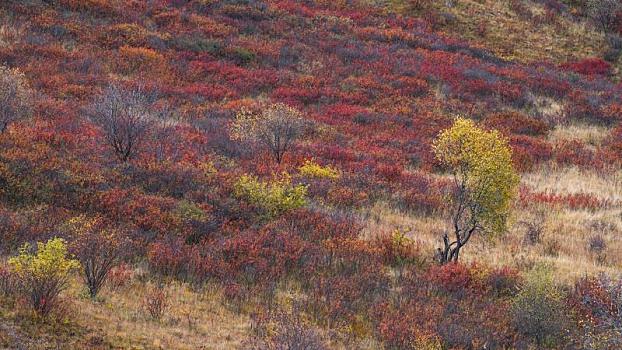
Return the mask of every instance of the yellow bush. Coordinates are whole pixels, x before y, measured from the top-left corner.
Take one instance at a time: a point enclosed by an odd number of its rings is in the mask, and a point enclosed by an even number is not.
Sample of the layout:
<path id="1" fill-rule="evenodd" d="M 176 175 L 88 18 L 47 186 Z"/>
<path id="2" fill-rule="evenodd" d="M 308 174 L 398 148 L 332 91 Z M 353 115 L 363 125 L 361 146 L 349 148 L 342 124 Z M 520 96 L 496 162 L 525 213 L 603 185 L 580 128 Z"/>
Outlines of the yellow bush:
<path id="1" fill-rule="evenodd" d="M 281 178 L 270 182 L 265 182 L 259 181 L 256 177 L 248 175 L 244 175 L 239 178 L 234 187 L 234 193 L 236 197 L 244 199 L 265 211 L 266 215 L 272 217 L 277 216 L 287 211 L 303 206 L 306 202 L 307 186 L 303 185 L 292 185 L 290 176 L 284 172 Z"/>
<path id="2" fill-rule="evenodd" d="M 39 314 L 46 315 L 52 310 L 56 303 L 58 296 L 66 287 L 70 273 L 80 267 L 79 261 L 68 257 L 67 246 L 64 240 L 60 238 L 54 238 L 45 243 L 38 242 L 36 253 L 32 253 L 30 244 L 26 244 L 20 248 L 19 253 L 16 257 L 9 259 L 9 264 L 14 272 L 16 274 L 23 289 L 28 295 L 32 306 Z"/>
<path id="3" fill-rule="evenodd" d="M 303 176 L 316 178 L 339 179 L 340 175 L 339 171 L 329 166 L 323 167 L 311 160 L 307 160 L 299 169 L 300 174 Z"/>

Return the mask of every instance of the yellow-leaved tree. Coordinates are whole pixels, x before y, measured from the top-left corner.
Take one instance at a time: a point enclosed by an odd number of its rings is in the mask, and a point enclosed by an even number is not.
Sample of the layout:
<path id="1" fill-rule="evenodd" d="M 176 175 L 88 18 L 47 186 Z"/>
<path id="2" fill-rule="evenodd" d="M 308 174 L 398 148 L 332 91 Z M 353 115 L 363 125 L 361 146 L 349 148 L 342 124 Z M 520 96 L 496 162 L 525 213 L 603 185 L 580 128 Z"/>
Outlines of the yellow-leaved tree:
<path id="1" fill-rule="evenodd" d="M 512 165 L 512 152 L 505 137 L 496 131 L 489 131 L 479 128 L 473 121 L 463 118 L 457 118 L 452 127 L 443 131 L 433 143 L 433 150 L 437 159 L 452 175 L 454 187 L 450 197 L 452 226 L 453 234 L 445 233 L 443 237 L 443 247 L 437 249 L 437 258 L 441 264 L 458 260 L 461 248 L 479 231 L 492 235 L 502 233 L 506 230 L 506 224 L 512 202 L 516 195 L 519 182 L 519 177 Z"/>

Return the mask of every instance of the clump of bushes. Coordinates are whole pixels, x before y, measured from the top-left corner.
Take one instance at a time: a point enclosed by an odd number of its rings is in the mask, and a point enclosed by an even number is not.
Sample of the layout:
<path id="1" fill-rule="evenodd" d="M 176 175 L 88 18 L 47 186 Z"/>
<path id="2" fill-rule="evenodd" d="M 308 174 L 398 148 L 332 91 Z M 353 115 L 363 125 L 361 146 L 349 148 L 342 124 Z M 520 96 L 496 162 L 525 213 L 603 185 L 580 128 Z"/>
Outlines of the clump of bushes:
<path id="1" fill-rule="evenodd" d="M 606 76 L 611 74 L 612 67 L 610 63 L 602 59 L 598 58 L 590 58 L 579 61 L 563 64 L 561 68 L 569 71 L 585 75 L 592 76 L 597 75 L 602 76 Z"/>
<path id="2" fill-rule="evenodd" d="M 307 186 L 303 185 L 293 185 L 291 181 L 291 177 L 285 173 L 279 178 L 269 182 L 260 181 L 256 177 L 248 175 L 241 176 L 235 184 L 234 189 L 235 196 L 246 200 L 253 205 L 259 208 L 269 217 L 275 217 L 290 210 L 304 206 L 306 202 Z"/>
<path id="3" fill-rule="evenodd" d="M 605 240 L 602 235 L 597 234 L 589 238 L 588 245 L 588 251 L 594 255 L 598 263 L 603 264 L 606 262 L 606 254 L 607 244 Z"/>

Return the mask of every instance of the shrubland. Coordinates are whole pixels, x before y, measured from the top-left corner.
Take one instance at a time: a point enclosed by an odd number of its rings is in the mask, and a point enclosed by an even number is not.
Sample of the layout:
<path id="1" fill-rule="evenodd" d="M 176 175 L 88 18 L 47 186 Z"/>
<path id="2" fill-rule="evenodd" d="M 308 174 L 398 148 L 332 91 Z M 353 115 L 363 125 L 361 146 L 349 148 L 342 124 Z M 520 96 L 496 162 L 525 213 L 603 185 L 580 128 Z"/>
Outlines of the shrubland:
<path id="1" fill-rule="evenodd" d="M 618 80 L 620 17 L 602 18 L 611 2 L 511 1 L 234 1 L 170 0 L 136 1 L 11 0 L 0 2 L 0 120 L 3 124 L 0 140 L 0 345 L 9 348 L 235 348 L 502 349 L 557 348 L 614 349 L 620 347 L 620 265 L 622 133 L 622 102 Z"/>

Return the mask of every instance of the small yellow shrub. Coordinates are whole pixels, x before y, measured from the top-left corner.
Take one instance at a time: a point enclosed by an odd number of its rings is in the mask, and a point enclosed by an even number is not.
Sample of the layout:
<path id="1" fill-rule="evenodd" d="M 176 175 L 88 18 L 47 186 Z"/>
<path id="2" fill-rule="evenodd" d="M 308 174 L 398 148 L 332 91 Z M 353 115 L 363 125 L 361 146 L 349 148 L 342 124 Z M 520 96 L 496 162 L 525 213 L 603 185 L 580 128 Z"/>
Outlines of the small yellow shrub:
<path id="1" fill-rule="evenodd" d="M 9 259 L 9 264 L 18 278 L 23 291 L 27 293 L 31 304 L 35 311 L 42 315 L 46 315 L 54 308 L 59 295 L 66 287 L 68 282 L 69 274 L 80 267 L 79 261 L 68 257 L 67 246 L 64 240 L 60 238 L 54 238 L 45 243 L 38 242 L 36 253 L 32 253 L 30 244 L 26 244 L 20 248 L 19 253 L 16 257 Z"/>
<path id="2" fill-rule="evenodd" d="M 256 177 L 248 175 L 244 175 L 239 178 L 234 187 L 234 193 L 236 197 L 244 199 L 265 211 L 265 214 L 271 217 L 277 216 L 287 211 L 301 207 L 306 203 L 307 186 L 303 185 L 292 185 L 291 178 L 288 174 L 284 173 L 280 179 L 268 182 L 259 181 Z"/>
<path id="3" fill-rule="evenodd" d="M 322 166 L 318 164 L 311 160 L 307 160 L 303 165 L 299 167 L 299 171 L 302 176 L 310 177 L 315 178 L 338 179 L 340 175 L 339 171 L 329 166 L 322 167 Z"/>

